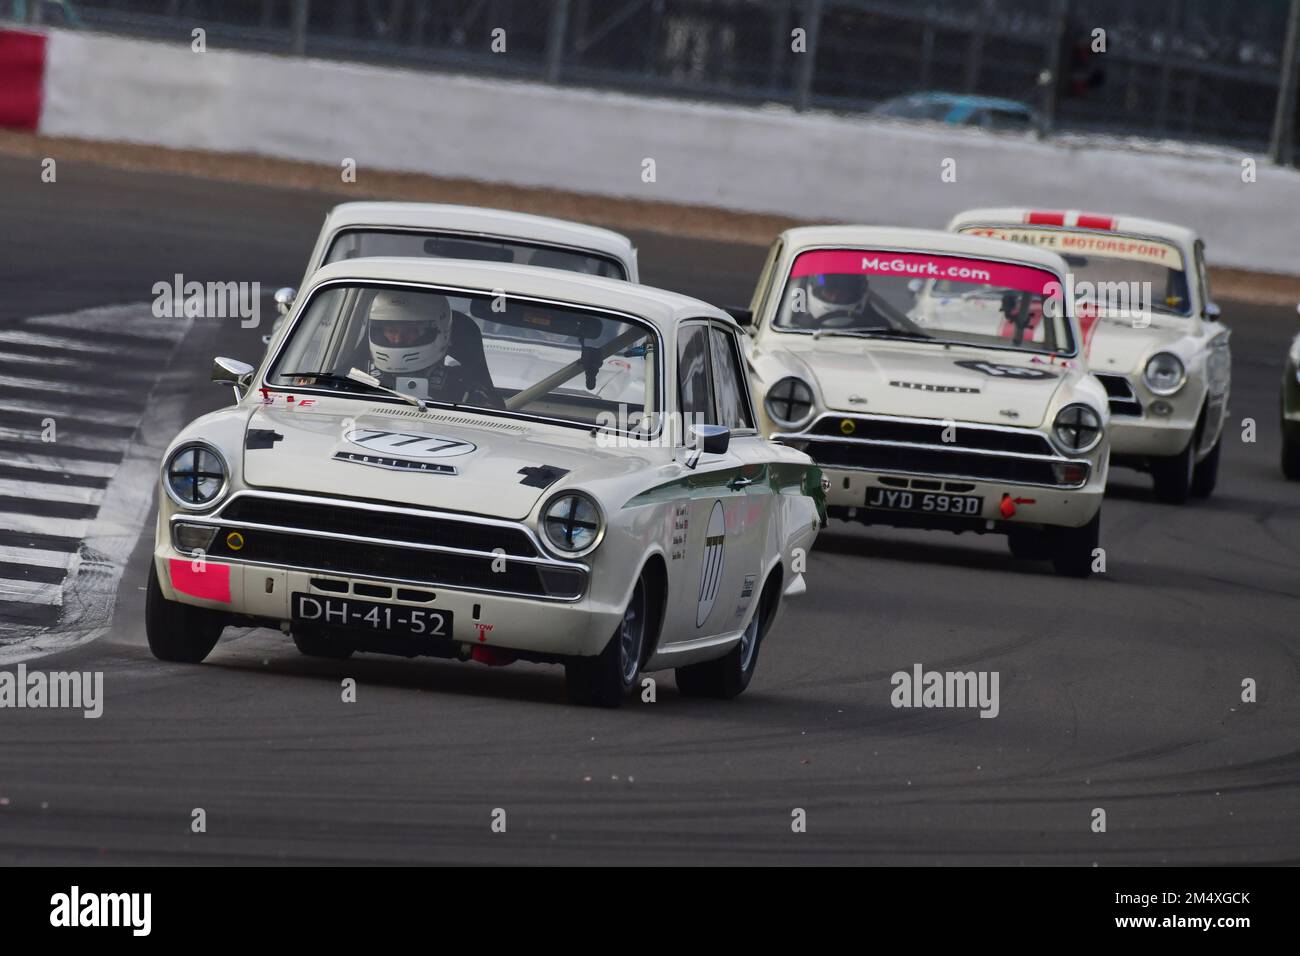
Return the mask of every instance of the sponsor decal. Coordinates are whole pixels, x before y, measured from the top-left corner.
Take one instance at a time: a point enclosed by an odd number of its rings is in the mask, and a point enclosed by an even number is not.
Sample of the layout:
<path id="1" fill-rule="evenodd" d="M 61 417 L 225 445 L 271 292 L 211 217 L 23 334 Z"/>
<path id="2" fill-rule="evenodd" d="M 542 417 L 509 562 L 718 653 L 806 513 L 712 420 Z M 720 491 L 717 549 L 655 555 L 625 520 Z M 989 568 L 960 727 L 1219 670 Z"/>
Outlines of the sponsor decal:
<path id="1" fill-rule="evenodd" d="M 1079 254 L 1156 264 L 1173 270 L 1184 271 L 1183 257 L 1177 248 L 1162 241 L 1117 235 L 1112 233 L 1076 232 L 1065 229 L 1043 229 L 1004 227 L 971 227 L 960 230 L 964 234 L 982 236 L 1045 248 L 1062 253 Z"/>
<path id="2" fill-rule="evenodd" d="M 477 446 L 470 442 L 437 435 L 389 431 L 380 429 L 363 428 L 349 430 L 344 436 L 347 441 L 378 453 L 387 453 L 407 459 L 431 459 L 463 456 L 476 450 Z"/>
<path id="3" fill-rule="evenodd" d="M 284 395 L 272 392 L 264 387 L 259 389 L 262 396 L 262 404 L 269 406 L 280 404 L 295 408 L 306 408 L 313 407 L 317 402 L 312 398 L 297 398 L 294 394 Z"/>
<path id="4" fill-rule="evenodd" d="M 726 527 L 723 503 L 719 500 L 714 503 L 706 529 L 705 544 L 701 574 L 701 580 L 697 611 L 697 628 L 702 627 L 713 608 L 721 582 L 724 565 Z"/>
<path id="5" fill-rule="evenodd" d="M 673 516 L 673 529 L 671 559 L 675 561 L 685 557 L 689 523 L 689 505 L 685 504 L 674 505 Z"/>
<path id="6" fill-rule="evenodd" d="M 837 274 L 897 276 L 999 286 L 1005 289 L 1050 295 L 1054 288 L 1059 291 L 1060 280 L 1050 272 L 1034 267 L 952 256 L 855 250 L 822 250 L 803 253 L 796 259 L 791 271 L 791 279 L 812 275 Z"/>
<path id="7" fill-rule="evenodd" d="M 1056 373 L 1043 369 L 1035 369 L 1012 365 L 1007 365 L 981 360 L 964 360 L 954 363 L 960 367 L 980 372 L 991 377 L 1009 380 L 1034 381 L 1059 377 Z"/>

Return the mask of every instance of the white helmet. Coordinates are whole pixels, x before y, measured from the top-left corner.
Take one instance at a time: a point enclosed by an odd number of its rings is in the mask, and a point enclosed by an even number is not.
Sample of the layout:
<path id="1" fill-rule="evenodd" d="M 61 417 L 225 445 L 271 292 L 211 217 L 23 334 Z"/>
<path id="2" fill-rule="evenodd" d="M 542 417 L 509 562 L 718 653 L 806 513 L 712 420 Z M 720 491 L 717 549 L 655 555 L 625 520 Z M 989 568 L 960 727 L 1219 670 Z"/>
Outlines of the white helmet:
<path id="1" fill-rule="evenodd" d="M 449 348 L 452 324 L 451 310 L 447 299 L 441 295 L 400 291 L 381 291 L 376 294 L 369 308 L 369 345 L 373 364 L 378 370 L 390 373 L 407 374 L 441 364 Z"/>
<path id="2" fill-rule="evenodd" d="M 807 305 L 810 316 L 817 320 L 831 313 L 845 311 L 860 312 L 868 297 L 868 279 L 864 274 L 818 274 L 807 277 Z"/>

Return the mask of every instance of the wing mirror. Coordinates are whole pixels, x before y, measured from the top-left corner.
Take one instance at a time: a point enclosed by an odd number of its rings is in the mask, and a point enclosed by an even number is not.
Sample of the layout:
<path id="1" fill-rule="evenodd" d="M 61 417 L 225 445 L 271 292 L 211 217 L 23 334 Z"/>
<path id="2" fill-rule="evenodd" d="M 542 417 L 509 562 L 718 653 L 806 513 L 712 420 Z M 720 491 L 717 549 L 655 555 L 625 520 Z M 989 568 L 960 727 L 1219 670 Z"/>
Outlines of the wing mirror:
<path id="1" fill-rule="evenodd" d="M 1215 321 L 1221 317 L 1222 313 L 1221 307 L 1213 301 L 1209 301 L 1205 304 L 1204 311 L 1205 318 Z"/>
<path id="2" fill-rule="evenodd" d="M 211 381 L 218 384 L 230 385 L 234 390 L 236 401 L 240 400 L 250 381 L 254 371 L 254 367 L 244 362 L 225 357 L 218 357 L 213 360 L 211 375 Z"/>
<path id="3" fill-rule="evenodd" d="M 731 434 L 730 429 L 724 426 L 709 424 L 693 425 L 690 432 L 692 443 L 702 454 L 724 454 L 728 451 Z"/>
<path id="4" fill-rule="evenodd" d="M 274 299 L 278 313 L 283 316 L 288 314 L 291 310 L 296 297 L 296 289 L 289 287 L 282 287 L 275 292 Z"/>

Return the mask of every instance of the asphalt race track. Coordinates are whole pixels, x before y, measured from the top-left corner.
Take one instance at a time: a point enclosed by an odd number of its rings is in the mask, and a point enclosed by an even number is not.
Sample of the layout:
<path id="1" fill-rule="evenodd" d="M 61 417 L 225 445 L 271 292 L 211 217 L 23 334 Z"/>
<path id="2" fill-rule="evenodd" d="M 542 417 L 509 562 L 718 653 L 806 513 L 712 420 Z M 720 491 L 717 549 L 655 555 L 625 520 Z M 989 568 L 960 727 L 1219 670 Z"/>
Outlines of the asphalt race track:
<path id="1" fill-rule="evenodd" d="M 157 663 L 144 643 L 143 589 L 151 522 L 117 535 L 124 563 L 111 627 L 95 639 L 26 663 L 31 668 L 104 672 L 104 716 L 89 721 L 78 711 L 0 709 L 0 863 L 320 862 L 603 863 L 1280 863 L 1300 863 L 1300 491 L 1278 471 L 1278 384 L 1296 310 L 1222 303 L 1234 333 L 1234 393 L 1218 494 L 1184 508 L 1154 503 L 1145 476 L 1115 469 L 1102 523 L 1108 570 L 1086 582 L 1054 577 L 1047 565 L 1011 559 L 1003 538 L 830 526 L 810 560 L 808 597 L 788 605 L 765 645 L 754 685 L 734 703 L 685 700 L 663 672 L 657 702 L 607 712 L 567 706 L 561 669 L 519 664 L 507 668 L 362 655 L 344 663 L 303 657 L 278 632 L 232 630 L 201 667 Z M 270 292 L 297 282 L 330 197 L 59 163 L 58 184 L 40 184 L 38 162 L 1 159 L 0 172 L 0 428 L 39 430 L 42 402 L 55 403 L 67 446 L 105 452 L 107 464 L 172 436 L 163 427 L 219 406 L 230 394 L 206 381 L 213 353 L 254 360 L 271 317 Z M 264 292 L 263 329 L 241 329 L 237 320 L 197 320 L 178 341 L 100 307 L 149 303 L 153 284 L 178 274 L 201 281 L 260 280 Z M 746 302 L 762 250 L 638 234 L 645 280 L 726 304 Z M 78 523 L 94 510 L 98 483 L 62 484 L 50 492 L 0 443 L 0 530 L 18 543 L 42 518 L 62 528 L 46 545 L 75 553 Z M 974 710 L 892 708 L 890 674 L 913 666 L 999 672 L 1000 715 L 982 720 Z M 9 647 L 59 648 L 59 558 L 31 584 L 13 584 L 0 608 Z M 137 440 L 116 442 L 112 429 L 143 421 Z M 22 576 L 21 562 L 0 556 L 0 578 Z M 342 678 L 358 681 L 357 703 L 341 702 Z M 190 832 L 193 809 L 206 810 L 207 832 Z M 1245 678 L 1258 683 L 1258 702 L 1241 702 Z M 806 810 L 807 832 L 791 832 L 794 809 Z M 1092 832 L 1093 809 L 1106 810 L 1107 832 Z M 491 831 L 494 809 L 506 810 L 507 832 Z M 1257 441 L 1241 440 L 1246 418 L 1257 422 Z M 59 334 L 93 346 L 71 354 Z M 85 479 L 112 472 L 84 464 Z"/>

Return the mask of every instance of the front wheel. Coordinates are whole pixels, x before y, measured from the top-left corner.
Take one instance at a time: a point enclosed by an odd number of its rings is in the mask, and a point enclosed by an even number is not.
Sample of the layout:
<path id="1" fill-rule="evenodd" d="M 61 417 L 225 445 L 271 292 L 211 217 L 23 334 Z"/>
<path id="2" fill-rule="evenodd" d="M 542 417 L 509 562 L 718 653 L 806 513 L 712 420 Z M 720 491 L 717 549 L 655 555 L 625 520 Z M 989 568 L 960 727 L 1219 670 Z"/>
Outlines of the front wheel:
<path id="1" fill-rule="evenodd" d="M 1199 498 L 1209 498 L 1217 485 L 1222 439 L 1222 433 L 1210 451 L 1202 461 L 1195 465 L 1190 489 L 1192 496 Z"/>
<path id="2" fill-rule="evenodd" d="M 1083 578 L 1090 576 L 1094 559 L 1094 553 L 1099 544 L 1101 513 L 1100 509 L 1087 524 L 1077 528 L 1057 528 L 1052 534 L 1052 561 L 1055 572 L 1059 575 Z"/>
<path id="3" fill-rule="evenodd" d="M 1172 504 L 1181 504 L 1186 501 L 1191 491 L 1195 466 L 1195 448 L 1196 440 L 1194 435 L 1189 441 L 1187 446 L 1180 454 L 1168 457 L 1154 458 L 1150 462 L 1155 494 L 1159 500 Z"/>
<path id="4" fill-rule="evenodd" d="M 756 669 L 760 646 L 770 616 L 768 612 L 770 593 L 765 589 L 739 642 L 724 657 L 678 668 L 675 673 L 677 687 L 684 696 L 729 699 L 739 696 L 748 686 Z"/>
<path id="5" fill-rule="evenodd" d="M 612 708 L 621 706 L 635 684 L 643 658 L 647 636 L 648 606 L 646 581 L 644 575 L 638 580 L 622 620 L 602 652 L 598 656 L 570 658 L 565 664 L 567 692 L 571 703 Z"/>
<path id="6" fill-rule="evenodd" d="M 170 662 L 189 663 L 201 663 L 215 646 L 225 625 L 226 616 L 213 610 L 191 606 L 166 599 L 161 590 L 155 563 L 151 559 L 147 590 L 145 616 L 146 634 L 150 650 L 157 659 Z"/>
<path id="7" fill-rule="evenodd" d="M 1293 481 L 1300 481 L 1300 434 L 1288 434 L 1284 432 L 1281 457 L 1281 467 L 1285 477 Z"/>

